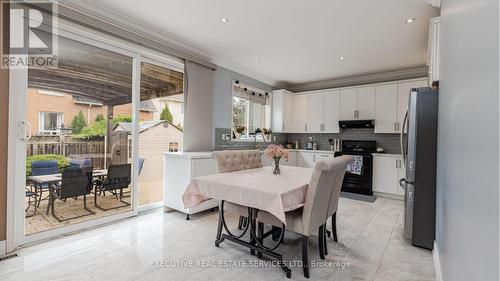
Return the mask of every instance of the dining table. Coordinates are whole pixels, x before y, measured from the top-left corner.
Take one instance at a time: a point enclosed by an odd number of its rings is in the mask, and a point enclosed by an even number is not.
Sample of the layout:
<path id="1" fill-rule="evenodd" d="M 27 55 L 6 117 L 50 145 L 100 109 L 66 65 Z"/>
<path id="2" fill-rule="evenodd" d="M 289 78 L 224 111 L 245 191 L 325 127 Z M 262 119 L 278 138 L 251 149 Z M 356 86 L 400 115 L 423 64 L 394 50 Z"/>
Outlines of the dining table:
<path id="1" fill-rule="evenodd" d="M 52 174 L 33 176 L 29 176 L 28 179 L 30 181 L 41 186 L 46 184 L 49 188 L 49 202 L 46 211 L 47 216 L 50 210 L 54 216 L 54 197 L 55 191 L 58 187 L 58 185 L 62 179 L 62 173 L 55 173 L 57 174 Z M 100 178 L 106 176 L 109 170 L 105 169 L 97 169 L 92 171 L 92 176 L 96 178 Z"/>
<path id="2" fill-rule="evenodd" d="M 258 257 L 264 255 L 276 259 L 288 278 L 291 278 L 291 271 L 284 260 L 282 255 L 275 251 L 279 246 L 282 240 L 286 226 L 286 213 L 303 207 L 305 202 L 307 192 L 313 169 L 293 166 L 282 166 L 279 175 L 272 174 L 274 167 L 269 166 L 259 168 L 242 170 L 233 172 L 208 175 L 193 178 L 182 197 L 185 208 L 191 208 L 211 198 L 219 200 L 219 216 L 215 246 L 218 247 L 225 239 L 249 248 L 251 254 L 259 253 Z M 280 230 L 279 237 L 272 246 L 268 247 L 260 240 L 257 233 L 256 224 L 258 212 L 269 212 L 284 224 Z M 235 204 L 247 209 L 248 224 L 237 234 L 233 234 L 227 225 L 224 213 L 224 205 L 226 201 Z M 277 229 L 273 229 L 260 237 L 266 237 Z M 247 239 L 243 238 L 248 231 Z"/>

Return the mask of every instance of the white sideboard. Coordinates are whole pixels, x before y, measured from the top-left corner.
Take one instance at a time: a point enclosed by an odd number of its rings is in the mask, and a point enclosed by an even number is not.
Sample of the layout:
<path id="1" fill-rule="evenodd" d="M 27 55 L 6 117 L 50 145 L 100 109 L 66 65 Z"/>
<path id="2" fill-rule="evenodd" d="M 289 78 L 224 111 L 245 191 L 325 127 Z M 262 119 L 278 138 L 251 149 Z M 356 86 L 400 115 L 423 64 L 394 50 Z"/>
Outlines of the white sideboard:
<path id="1" fill-rule="evenodd" d="M 164 181 L 163 185 L 164 197 L 164 204 L 165 210 L 174 209 L 187 214 L 186 218 L 188 219 L 190 214 L 192 214 L 216 207 L 218 206 L 218 200 L 212 199 L 206 201 L 192 208 L 185 208 L 182 199 L 183 194 L 190 182 L 194 177 L 208 175 L 217 173 L 216 164 L 211 152 L 179 152 L 171 153 L 169 152 L 164 154 Z"/>

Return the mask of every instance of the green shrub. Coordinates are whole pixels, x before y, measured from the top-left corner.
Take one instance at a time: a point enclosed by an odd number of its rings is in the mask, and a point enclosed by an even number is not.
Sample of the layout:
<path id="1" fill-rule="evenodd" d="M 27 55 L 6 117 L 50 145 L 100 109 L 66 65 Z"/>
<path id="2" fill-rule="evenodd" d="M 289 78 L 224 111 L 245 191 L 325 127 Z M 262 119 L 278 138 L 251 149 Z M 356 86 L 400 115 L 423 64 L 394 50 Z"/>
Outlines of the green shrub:
<path id="1" fill-rule="evenodd" d="M 97 122 L 105 120 L 104 116 L 102 115 L 104 114 L 99 113 L 95 118 L 95 120 L 93 121 Z"/>
<path id="2" fill-rule="evenodd" d="M 165 106 L 162 111 L 160 116 L 160 120 L 168 121 L 168 122 L 172 123 L 173 121 L 173 116 L 168 107 L 169 106 Z"/>
<path id="3" fill-rule="evenodd" d="M 87 126 L 84 115 L 83 114 L 81 110 L 73 119 L 71 123 L 72 133 L 73 134 L 79 134 L 83 128 Z"/>
<path id="4" fill-rule="evenodd" d="M 117 125 L 120 122 L 132 122 L 132 117 L 129 115 L 119 115 L 115 117 L 114 116 L 112 121 L 113 127 Z"/>
<path id="5" fill-rule="evenodd" d="M 58 168 L 60 172 L 66 168 L 70 166 L 69 160 L 65 156 L 53 154 L 45 154 L 41 155 L 34 155 L 27 158 L 26 163 L 26 176 L 30 176 L 31 175 L 32 167 L 32 163 L 33 161 L 52 160 L 56 160 L 57 162 Z"/>
<path id="6" fill-rule="evenodd" d="M 73 137 L 77 139 L 92 139 L 98 137 L 104 137 L 107 133 L 107 124 L 106 120 L 101 120 L 91 124 L 91 125 L 86 127 L 81 130 L 80 134 L 74 135 Z"/>

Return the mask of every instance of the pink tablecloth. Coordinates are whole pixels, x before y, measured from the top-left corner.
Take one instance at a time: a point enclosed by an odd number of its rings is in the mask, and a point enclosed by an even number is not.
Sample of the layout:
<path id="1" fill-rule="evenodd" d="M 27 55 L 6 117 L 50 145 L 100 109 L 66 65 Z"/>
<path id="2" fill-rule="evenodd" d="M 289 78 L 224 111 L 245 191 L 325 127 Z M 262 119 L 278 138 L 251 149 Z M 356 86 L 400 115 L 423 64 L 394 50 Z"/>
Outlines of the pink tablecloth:
<path id="1" fill-rule="evenodd" d="M 287 166 L 281 166 L 281 175 L 273 175 L 272 171 L 273 167 L 266 167 L 212 175 L 197 177 L 193 179 L 186 190 L 183 195 L 183 200 L 185 208 L 191 208 L 210 198 L 227 201 L 241 205 L 259 209 L 270 213 L 285 223 L 285 212 L 297 209 L 304 205 L 307 189 L 313 170 L 308 168 L 304 168 Z"/>

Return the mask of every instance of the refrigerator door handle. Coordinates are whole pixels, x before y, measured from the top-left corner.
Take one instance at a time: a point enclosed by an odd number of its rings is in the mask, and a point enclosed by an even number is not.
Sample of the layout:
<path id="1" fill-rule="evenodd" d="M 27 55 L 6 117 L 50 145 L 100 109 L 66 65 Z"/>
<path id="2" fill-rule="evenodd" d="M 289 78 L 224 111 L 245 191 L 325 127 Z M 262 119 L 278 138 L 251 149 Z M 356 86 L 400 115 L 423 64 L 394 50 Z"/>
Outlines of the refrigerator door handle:
<path id="1" fill-rule="evenodd" d="M 400 134 L 400 147 L 403 160 L 403 164 L 406 165 L 406 152 L 404 151 L 403 140 L 405 128 L 407 124 L 408 118 L 408 109 L 407 109 L 404 117 L 403 124 Z"/>

